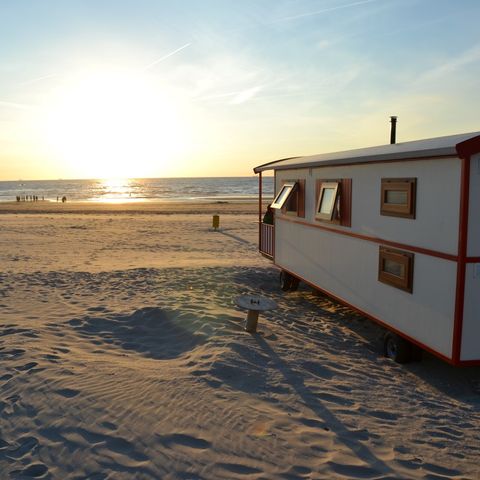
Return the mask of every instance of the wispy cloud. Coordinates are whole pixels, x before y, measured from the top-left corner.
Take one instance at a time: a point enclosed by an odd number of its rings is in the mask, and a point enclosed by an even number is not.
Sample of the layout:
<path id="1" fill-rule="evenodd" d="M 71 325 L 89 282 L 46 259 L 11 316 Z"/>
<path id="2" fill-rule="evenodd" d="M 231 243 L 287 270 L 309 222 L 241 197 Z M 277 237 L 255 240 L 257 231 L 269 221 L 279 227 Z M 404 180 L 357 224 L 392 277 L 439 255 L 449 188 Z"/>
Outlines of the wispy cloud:
<path id="1" fill-rule="evenodd" d="M 241 104 L 246 102 L 256 96 L 259 91 L 263 88 L 259 86 L 255 86 L 244 90 L 237 93 L 231 101 L 230 103 L 233 104 Z"/>
<path id="2" fill-rule="evenodd" d="M 182 46 L 157 59 L 151 63 L 147 65 L 144 69 L 145 71 L 150 69 L 161 62 L 174 55 L 183 50 L 191 45 L 191 43 L 187 43 Z"/>
<path id="3" fill-rule="evenodd" d="M 295 15 L 288 16 L 279 18 L 266 23 L 271 24 L 285 22 L 304 18 L 318 15 L 334 11 L 363 5 L 379 1 L 380 0 L 362 0 L 347 4 L 339 5 L 318 10 Z"/>
<path id="4" fill-rule="evenodd" d="M 17 109 L 26 110 L 32 108 L 30 105 L 17 103 L 13 102 L 5 101 L 0 100 L 0 107 L 10 108 Z"/>
<path id="5" fill-rule="evenodd" d="M 20 83 L 19 85 L 23 86 L 28 85 L 42 81 L 56 76 L 58 74 L 50 74 L 46 75 L 31 79 Z"/>
<path id="6" fill-rule="evenodd" d="M 446 62 L 436 67 L 429 70 L 418 78 L 418 82 L 430 82 L 439 78 L 443 78 L 457 71 L 466 65 L 477 62 L 480 62 L 480 43 L 458 55 L 452 60 Z"/>
<path id="7" fill-rule="evenodd" d="M 261 85 L 248 88 L 244 89 L 235 91 L 216 94 L 209 95 L 195 98 L 195 100 L 202 101 L 216 100 L 223 99 L 228 99 L 228 104 L 236 105 L 244 103 L 256 96 L 262 89 Z"/>

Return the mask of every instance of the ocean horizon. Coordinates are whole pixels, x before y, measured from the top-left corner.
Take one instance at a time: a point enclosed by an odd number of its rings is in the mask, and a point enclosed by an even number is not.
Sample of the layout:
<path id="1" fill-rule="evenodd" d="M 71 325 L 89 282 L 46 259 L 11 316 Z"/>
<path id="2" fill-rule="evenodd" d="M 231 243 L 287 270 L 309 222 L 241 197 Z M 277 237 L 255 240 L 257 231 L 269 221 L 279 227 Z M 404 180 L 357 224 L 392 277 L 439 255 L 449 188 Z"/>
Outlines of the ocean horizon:
<path id="1" fill-rule="evenodd" d="M 67 201 L 84 202 L 101 202 L 110 203 L 133 202 L 168 201 L 186 202 L 191 201 L 240 201 L 258 198 L 258 177 L 196 177 L 125 179 L 32 180 L 0 181 L 0 202 L 7 202 L 16 201 L 18 196 L 21 200 L 36 197 L 40 200 L 49 201 L 59 201 L 62 197 L 66 197 Z M 263 196 L 267 197 L 273 197 L 273 177 L 264 177 L 262 184 Z"/>

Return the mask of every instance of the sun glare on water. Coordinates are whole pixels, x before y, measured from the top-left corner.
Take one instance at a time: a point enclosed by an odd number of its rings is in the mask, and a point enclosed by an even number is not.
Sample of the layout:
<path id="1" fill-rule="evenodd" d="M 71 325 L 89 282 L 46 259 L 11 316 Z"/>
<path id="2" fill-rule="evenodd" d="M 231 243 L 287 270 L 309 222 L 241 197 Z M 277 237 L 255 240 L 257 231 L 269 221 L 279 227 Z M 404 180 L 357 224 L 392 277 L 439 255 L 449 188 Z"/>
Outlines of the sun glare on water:
<path id="1" fill-rule="evenodd" d="M 78 178 L 109 178 L 146 177 L 162 171 L 162 164 L 174 160 L 175 156 L 182 151 L 187 142 L 187 134 L 179 111 L 179 107 L 159 86 L 152 83 L 147 76 L 125 72 L 98 72 L 85 75 L 56 92 L 48 107 L 47 119 L 44 123 L 49 144 L 61 162 L 66 162 L 70 170 L 77 172 Z"/>

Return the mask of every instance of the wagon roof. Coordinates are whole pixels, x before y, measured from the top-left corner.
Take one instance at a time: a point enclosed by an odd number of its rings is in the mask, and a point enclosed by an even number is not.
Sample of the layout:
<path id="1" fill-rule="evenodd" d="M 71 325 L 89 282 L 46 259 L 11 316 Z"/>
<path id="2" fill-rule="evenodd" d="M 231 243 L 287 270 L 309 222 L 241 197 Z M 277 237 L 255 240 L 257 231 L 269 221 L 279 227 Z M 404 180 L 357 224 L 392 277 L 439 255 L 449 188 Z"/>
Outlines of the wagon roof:
<path id="1" fill-rule="evenodd" d="M 254 172 L 258 173 L 267 170 L 275 170 L 310 167 L 347 164 L 366 163 L 384 161 L 406 160 L 416 158 L 459 156 L 459 145 L 471 144 L 474 149 L 472 153 L 480 151 L 480 132 L 467 133 L 433 138 L 350 150 L 306 156 L 292 157 L 266 163 L 254 168 Z"/>

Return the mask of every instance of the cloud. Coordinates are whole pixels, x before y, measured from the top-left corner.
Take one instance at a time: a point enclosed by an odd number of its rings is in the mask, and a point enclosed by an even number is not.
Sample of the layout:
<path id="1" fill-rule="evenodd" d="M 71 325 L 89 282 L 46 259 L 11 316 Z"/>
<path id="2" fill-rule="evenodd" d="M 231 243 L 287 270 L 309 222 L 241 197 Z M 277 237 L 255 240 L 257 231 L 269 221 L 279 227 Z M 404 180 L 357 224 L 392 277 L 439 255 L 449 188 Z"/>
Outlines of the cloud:
<path id="1" fill-rule="evenodd" d="M 235 91 L 216 94 L 208 95 L 196 98 L 196 100 L 201 101 L 205 101 L 223 99 L 231 99 L 227 102 L 230 104 L 240 104 L 244 103 L 257 95 L 257 93 L 263 88 L 260 86 L 253 86 L 255 87 L 248 88 L 241 90 Z"/>
<path id="2" fill-rule="evenodd" d="M 26 104 L 14 103 L 16 102 L 2 101 L 0 99 L 0 107 L 3 107 L 17 109 L 26 110 L 32 108 L 32 106 Z"/>
<path id="3" fill-rule="evenodd" d="M 255 86 L 242 91 L 238 92 L 230 102 L 230 104 L 240 104 L 244 103 L 252 98 L 257 95 L 257 93 L 263 88 L 259 86 Z"/>
<path id="4" fill-rule="evenodd" d="M 480 61 L 480 44 L 478 44 L 466 50 L 452 60 L 444 63 L 426 72 L 418 78 L 418 82 L 430 82 L 434 80 L 443 78 L 457 71 L 466 65 Z"/>

